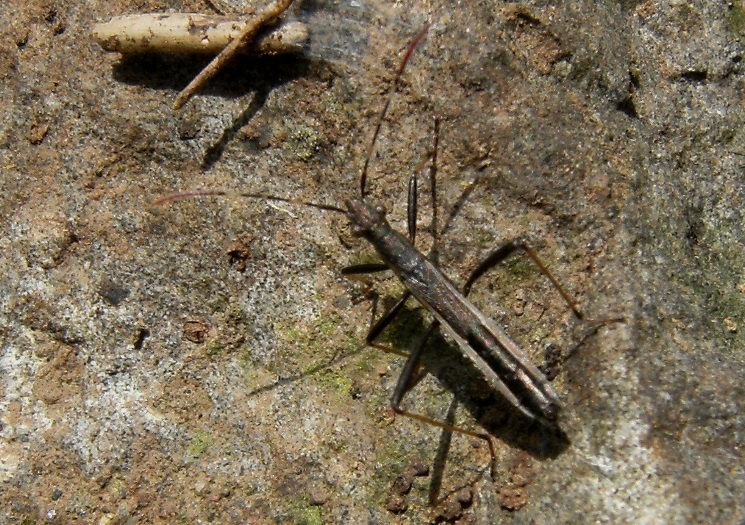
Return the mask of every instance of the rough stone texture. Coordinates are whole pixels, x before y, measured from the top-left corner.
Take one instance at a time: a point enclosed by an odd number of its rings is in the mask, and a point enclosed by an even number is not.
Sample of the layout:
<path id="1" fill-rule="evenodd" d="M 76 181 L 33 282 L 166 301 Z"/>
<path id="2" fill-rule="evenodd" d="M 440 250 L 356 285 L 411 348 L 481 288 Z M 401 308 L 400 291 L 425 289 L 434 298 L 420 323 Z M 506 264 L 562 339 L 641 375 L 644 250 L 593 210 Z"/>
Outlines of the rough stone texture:
<path id="1" fill-rule="evenodd" d="M 169 109 L 176 93 L 200 69 L 204 59 L 149 57 L 122 60 L 101 51 L 89 38 L 91 25 L 119 14 L 172 10 L 211 12 L 208 1 L 129 0 L 101 1 L 11 0 L 0 5 L 0 127 L 2 310 L 0 314 L 0 522 L 5 523 L 425 523 L 742 523 L 745 518 L 745 386 L 745 250 L 745 125 L 743 59 L 744 1 L 640 1 L 418 2 L 318 5 L 319 12 L 343 8 L 342 20 L 326 22 L 310 56 L 235 64 L 178 113 Z M 414 408 L 493 434 L 498 462 L 492 481 L 485 443 L 400 418 L 394 422 L 387 404 L 403 359 L 362 347 L 371 309 L 363 285 L 340 278 L 341 267 L 371 259 L 372 251 L 350 235 L 343 217 L 313 209 L 238 198 L 185 200 L 153 209 L 155 198 L 187 188 L 256 191 L 338 205 L 355 193 L 372 126 L 408 38 L 431 16 L 438 21 L 410 64 L 372 158 L 371 191 L 388 205 L 395 227 L 404 228 L 406 178 L 431 146 L 433 116 L 443 117 L 439 157 L 443 268 L 458 281 L 492 248 L 510 238 L 527 237 L 591 318 L 626 317 L 597 331 L 572 319 L 554 290 L 526 260 L 517 257 L 484 276 L 473 296 L 549 373 L 565 405 L 560 430 L 549 431 L 521 419 L 452 360 L 427 359 L 428 375 L 406 401 Z M 426 318 L 413 303 L 388 340 L 404 348 L 424 329 Z M 421 241 L 428 246 L 431 205 L 421 198 Z M 375 287 L 387 299 L 400 288 L 390 279 Z M 400 475 L 412 479 L 410 492 L 395 489 Z M 434 349 L 446 354 L 453 347 L 440 339 Z M 420 464 L 430 469 L 427 477 L 411 476 Z M 396 514 L 385 503 L 396 496 Z"/>

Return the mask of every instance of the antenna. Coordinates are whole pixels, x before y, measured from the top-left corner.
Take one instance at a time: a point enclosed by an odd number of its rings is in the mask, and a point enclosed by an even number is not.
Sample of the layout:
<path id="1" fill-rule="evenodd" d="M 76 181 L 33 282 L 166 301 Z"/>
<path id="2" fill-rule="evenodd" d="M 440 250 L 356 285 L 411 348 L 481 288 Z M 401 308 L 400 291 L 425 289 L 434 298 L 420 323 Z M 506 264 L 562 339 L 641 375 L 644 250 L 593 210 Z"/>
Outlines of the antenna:
<path id="1" fill-rule="evenodd" d="M 371 142 L 369 146 L 360 179 L 361 198 L 366 197 L 366 184 L 368 167 L 381 126 L 394 95 L 397 91 L 400 79 L 415 49 L 433 24 L 433 22 L 428 22 L 419 32 L 414 38 L 408 46 L 402 61 L 396 73 L 394 81 L 387 99 L 383 108 L 377 120 L 375 128 Z"/>
<path id="2" fill-rule="evenodd" d="M 151 206 L 155 207 L 179 200 L 197 197 L 214 196 L 218 196 L 248 198 L 284 202 L 297 205 L 310 206 L 322 210 L 336 212 L 346 215 L 347 211 L 336 206 L 305 201 L 289 198 L 259 193 L 237 192 L 233 192 L 221 190 L 207 190 L 203 191 L 190 191 L 171 194 L 160 198 L 153 202 Z"/>

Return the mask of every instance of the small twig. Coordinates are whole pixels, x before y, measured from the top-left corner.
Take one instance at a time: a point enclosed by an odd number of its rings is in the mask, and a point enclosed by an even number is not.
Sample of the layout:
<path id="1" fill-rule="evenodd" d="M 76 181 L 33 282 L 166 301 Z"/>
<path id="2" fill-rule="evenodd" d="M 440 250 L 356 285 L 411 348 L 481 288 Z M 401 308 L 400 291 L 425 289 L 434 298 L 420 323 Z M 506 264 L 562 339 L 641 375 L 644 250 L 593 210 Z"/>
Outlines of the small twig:
<path id="1" fill-rule="evenodd" d="M 180 92 L 173 105 L 173 109 L 179 109 L 209 80 L 230 60 L 243 46 L 247 44 L 264 25 L 273 21 L 289 8 L 293 0 L 277 0 L 250 20 L 239 36 L 232 41 Z"/>

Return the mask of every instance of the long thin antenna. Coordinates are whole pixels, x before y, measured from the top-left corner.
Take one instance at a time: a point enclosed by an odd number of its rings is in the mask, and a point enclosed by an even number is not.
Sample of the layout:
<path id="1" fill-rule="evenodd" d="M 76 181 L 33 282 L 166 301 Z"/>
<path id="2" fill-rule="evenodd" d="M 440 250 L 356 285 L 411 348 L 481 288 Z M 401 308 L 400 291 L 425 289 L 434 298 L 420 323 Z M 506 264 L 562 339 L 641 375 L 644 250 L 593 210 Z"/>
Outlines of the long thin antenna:
<path id="1" fill-rule="evenodd" d="M 369 147 L 367 153 L 360 179 L 361 198 L 366 197 L 366 184 L 368 167 L 381 126 L 394 95 L 397 91 L 400 79 L 412 55 L 414 50 L 433 24 L 433 22 L 428 22 L 419 32 L 411 42 L 408 47 L 403 59 L 396 73 L 395 78 L 388 97 L 382 110 L 378 118 L 373 136 Z"/>
<path id="2" fill-rule="evenodd" d="M 180 200 L 199 197 L 212 196 L 218 196 L 248 198 L 277 201 L 298 205 L 308 206 L 327 211 L 337 212 L 346 215 L 347 211 L 341 208 L 331 205 L 315 203 L 296 199 L 258 193 L 237 192 L 233 192 L 221 190 L 206 190 L 204 191 L 190 191 L 172 194 L 164 196 L 153 202 L 151 206 L 155 207 Z"/>

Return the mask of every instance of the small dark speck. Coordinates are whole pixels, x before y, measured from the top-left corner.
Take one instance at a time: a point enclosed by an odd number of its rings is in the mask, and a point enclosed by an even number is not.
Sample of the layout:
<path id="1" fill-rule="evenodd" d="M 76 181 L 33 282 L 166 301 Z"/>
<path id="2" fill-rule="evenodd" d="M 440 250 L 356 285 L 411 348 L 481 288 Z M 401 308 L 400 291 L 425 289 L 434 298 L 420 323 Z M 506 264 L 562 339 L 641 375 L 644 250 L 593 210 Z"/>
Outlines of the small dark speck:
<path id="1" fill-rule="evenodd" d="M 227 253 L 230 265 L 240 272 L 244 272 L 246 269 L 246 261 L 251 257 L 251 249 L 249 241 L 237 240 L 229 247 Z"/>
<path id="2" fill-rule="evenodd" d="M 181 140 L 189 140 L 193 139 L 197 137 L 201 130 L 201 125 L 199 120 L 192 118 L 188 118 L 179 122 L 178 127 L 178 135 Z"/>
<path id="3" fill-rule="evenodd" d="M 58 500 L 62 497 L 63 493 L 64 492 L 60 489 L 55 489 L 52 493 L 51 498 L 53 501 L 57 501 Z"/>
<path id="4" fill-rule="evenodd" d="M 141 350 L 143 346 L 145 339 L 150 335 L 150 331 L 146 328 L 139 327 L 137 331 L 134 338 L 133 343 L 133 348 L 136 350 Z"/>
<path id="5" fill-rule="evenodd" d="M 57 20 L 58 14 L 57 10 L 52 7 L 48 8 L 48 9 L 44 15 L 44 18 L 47 23 L 53 23 Z"/>
<path id="6" fill-rule="evenodd" d="M 617 103 L 616 108 L 623 113 L 632 118 L 638 118 L 638 113 L 633 99 L 631 95 L 629 95 L 621 101 Z"/>
<path id="7" fill-rule="evenodd" d="M 104 279 L 99 286 L 98 292 L 101 297 L 113 306 L 118 306 L 122 301 L 128 297 L 130 292 L 118 284 L 109 279 Z"/>
<path id="8" fill-rule="evenodd" d="M 681 74 L 681 79 L 683 80 L 695 82 L 702 82 L 707 80 L 708 75 L 707 71 L 701 71 L 693 70 L 691 71 L 686 71 Z"/>
<path id="9" fill-rule="evenodd" d="M 358 384 L 354 381 L 350 390 L 350 395 L 352 399 L 356 400 L 361 398 L 361 391 Z"/>

